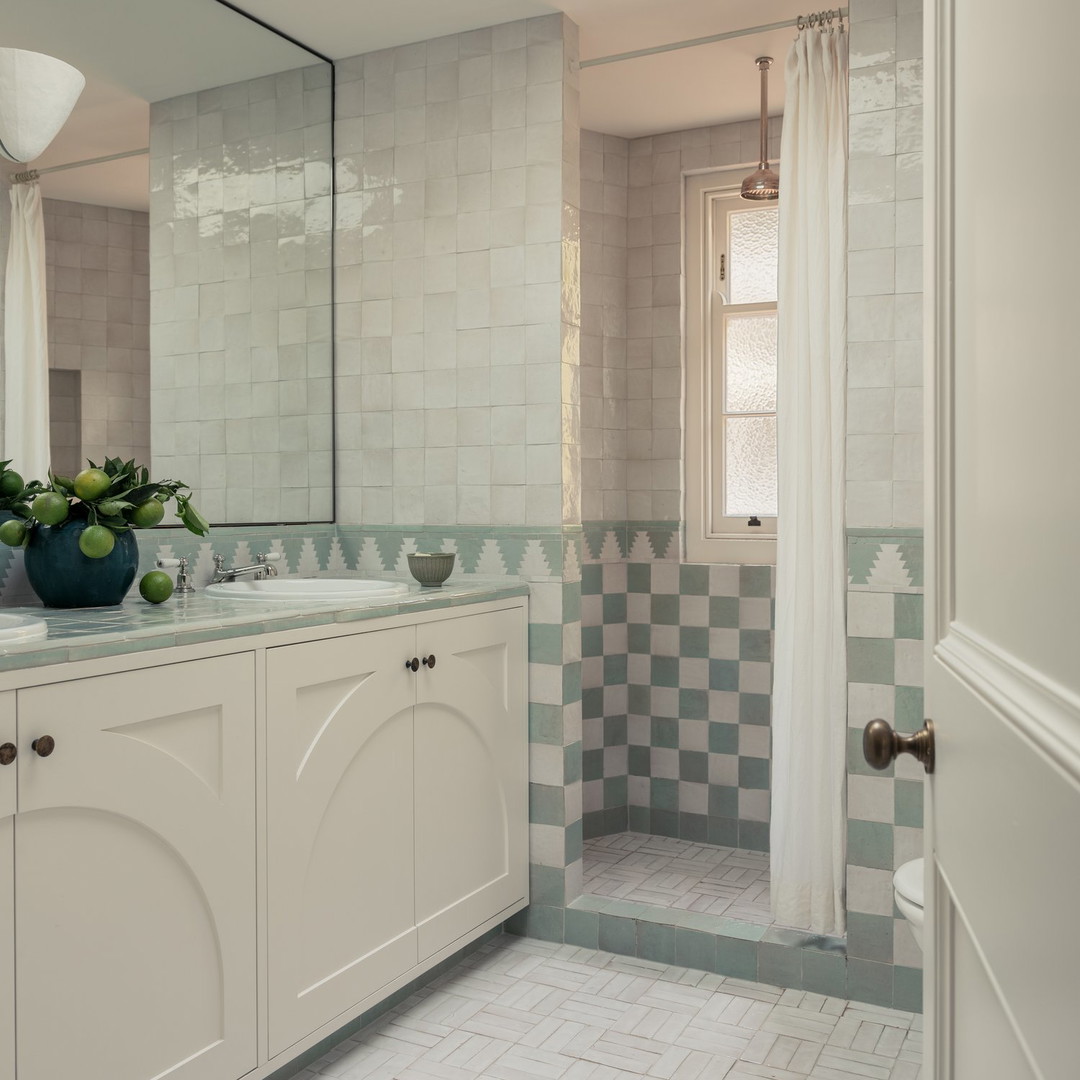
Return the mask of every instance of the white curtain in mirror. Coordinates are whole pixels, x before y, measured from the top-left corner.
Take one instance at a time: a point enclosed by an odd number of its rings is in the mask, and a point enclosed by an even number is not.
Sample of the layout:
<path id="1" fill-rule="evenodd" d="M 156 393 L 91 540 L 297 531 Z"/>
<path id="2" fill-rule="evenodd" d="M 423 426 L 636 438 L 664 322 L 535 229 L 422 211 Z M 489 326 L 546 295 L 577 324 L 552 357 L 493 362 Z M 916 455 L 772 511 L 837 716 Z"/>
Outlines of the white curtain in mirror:
<path id="1" fill-rule="evenodd" d="M 12 211 L 5 280 L 4 329 L 4 399 L 5 419 L 3 457 L 12 460 L 14 468 L 27 479 L 45 479 L 50 460 L 49 398 L 45 246 L 41 191 L 37 181 L 12 185 L 10 193 Z"/>
<path id="2" fill-rule="evenodd" d="M 780 159 L 780 227 L 778 313 L 778 526 L 771 839 L 771 891 L 773 915 L 779 923 L 827 934 L 844 933 L 846 690 L 844 489 L 845 485 L 847 40 L 844 34 L 811 30 L 799 33 L 786 61 L 786 97 Z"/>

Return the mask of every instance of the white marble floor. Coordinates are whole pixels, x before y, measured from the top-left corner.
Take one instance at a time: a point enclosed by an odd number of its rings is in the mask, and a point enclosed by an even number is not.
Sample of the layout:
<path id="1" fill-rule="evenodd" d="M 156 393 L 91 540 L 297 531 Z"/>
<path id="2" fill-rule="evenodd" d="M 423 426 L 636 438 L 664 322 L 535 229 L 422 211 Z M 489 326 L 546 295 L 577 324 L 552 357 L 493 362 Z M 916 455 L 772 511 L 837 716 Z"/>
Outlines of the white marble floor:
<path id="1" fill-rule="evenodd" d="M 787 990 L 590 950 L 504 936 L 489 943 L 379 1019 L 373 1026 L 345 1041 L 295 1078 L 335 1077 L 344 1080 L 761 1080 L 857 1080 L 917 1080 L 920 1074 L 922 1017 L 800 991 Z"/>
<path id="2" fill-rule="evenodd" d="M 769 856 L 763 853 L 695 843 L 679 839 L 628 832 L 595 838 L 584 842 L 584 893 L 734 918 L 759 924 L 772 925 L 769 899 Z"/>

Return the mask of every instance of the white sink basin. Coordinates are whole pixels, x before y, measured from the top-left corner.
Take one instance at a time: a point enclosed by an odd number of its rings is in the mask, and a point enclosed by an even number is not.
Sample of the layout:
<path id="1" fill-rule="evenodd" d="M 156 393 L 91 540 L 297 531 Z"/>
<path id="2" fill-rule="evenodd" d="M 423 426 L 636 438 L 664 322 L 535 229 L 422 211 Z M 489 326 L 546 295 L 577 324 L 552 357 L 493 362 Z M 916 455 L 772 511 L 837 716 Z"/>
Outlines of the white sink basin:
<path id="1" fill-rule="evenodd" d="M 0 615 L 0 647 L 40 640 L 47 637 L 48 630 L 47 623 L 43 619 L 31 616 L 4 613 Z"/>
<path id="2" fill-rule="evenodd" d="M 271 578 L 260 580 L 245 579 L 208 585 L 205 591 L 206 595 L 218 598 L 262 602 L 348 602 L 384 600 L 408 593 L 408 586 L 401 583 L 366 579 L 296 578 Z"/>

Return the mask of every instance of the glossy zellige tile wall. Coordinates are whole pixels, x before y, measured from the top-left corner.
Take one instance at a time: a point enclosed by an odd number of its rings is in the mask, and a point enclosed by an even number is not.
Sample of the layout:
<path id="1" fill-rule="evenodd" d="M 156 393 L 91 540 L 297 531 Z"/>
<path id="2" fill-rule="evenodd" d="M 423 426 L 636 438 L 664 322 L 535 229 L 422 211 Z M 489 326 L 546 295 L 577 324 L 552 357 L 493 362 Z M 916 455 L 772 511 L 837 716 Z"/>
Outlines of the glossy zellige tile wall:
<path id="1" fill-rule="evenodd" d="M 577 29 L 560 14 L 506 24 L 343 60 L 337 66 L 337 275 L 339 517 L 344 521 L 382 524 L 543 525 L 579 523 L 578 390 L 578 222 Z"/>

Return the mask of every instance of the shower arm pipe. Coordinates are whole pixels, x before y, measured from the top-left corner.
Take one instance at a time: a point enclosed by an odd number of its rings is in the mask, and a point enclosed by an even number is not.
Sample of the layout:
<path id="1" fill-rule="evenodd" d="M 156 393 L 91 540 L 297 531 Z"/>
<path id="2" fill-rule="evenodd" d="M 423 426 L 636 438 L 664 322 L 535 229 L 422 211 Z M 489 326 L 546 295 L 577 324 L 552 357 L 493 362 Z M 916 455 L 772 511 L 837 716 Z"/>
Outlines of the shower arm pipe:
<path id="1" fill-rule="evenodd" d="M 582 60 L 579 65 L 582 69 L 720 42 L 737 38 L 771 32 L 787 28 L 801 29 L 826 25 L 834 19 L 839 20 L 842 29 L 842 20 L 848 16 L 849 8 L 843 7 L 768 24 L 725 32 L 641 49 Z"/>
<path id="2" fill-rule="evenodd" d="M 33 182 L 41 176 L 55 172 L 64 171 L 134 157 L 143 156 L 149 154 L 148 147 L 48 167 L 17 172 L 9 177 L 10 182 L 16 184 Z"/>
<path id="3" fill-rule="evenodd" d="M 760 127 L 760 144 L 759 167 L 768 168 L 768 123 L 766 118 L 768 109 L 767 86 L 768 73 L 772 62 L 771 58 L 760 58 L 757 62 L 760 73 L 760 115 L 762 119 Z"/>

